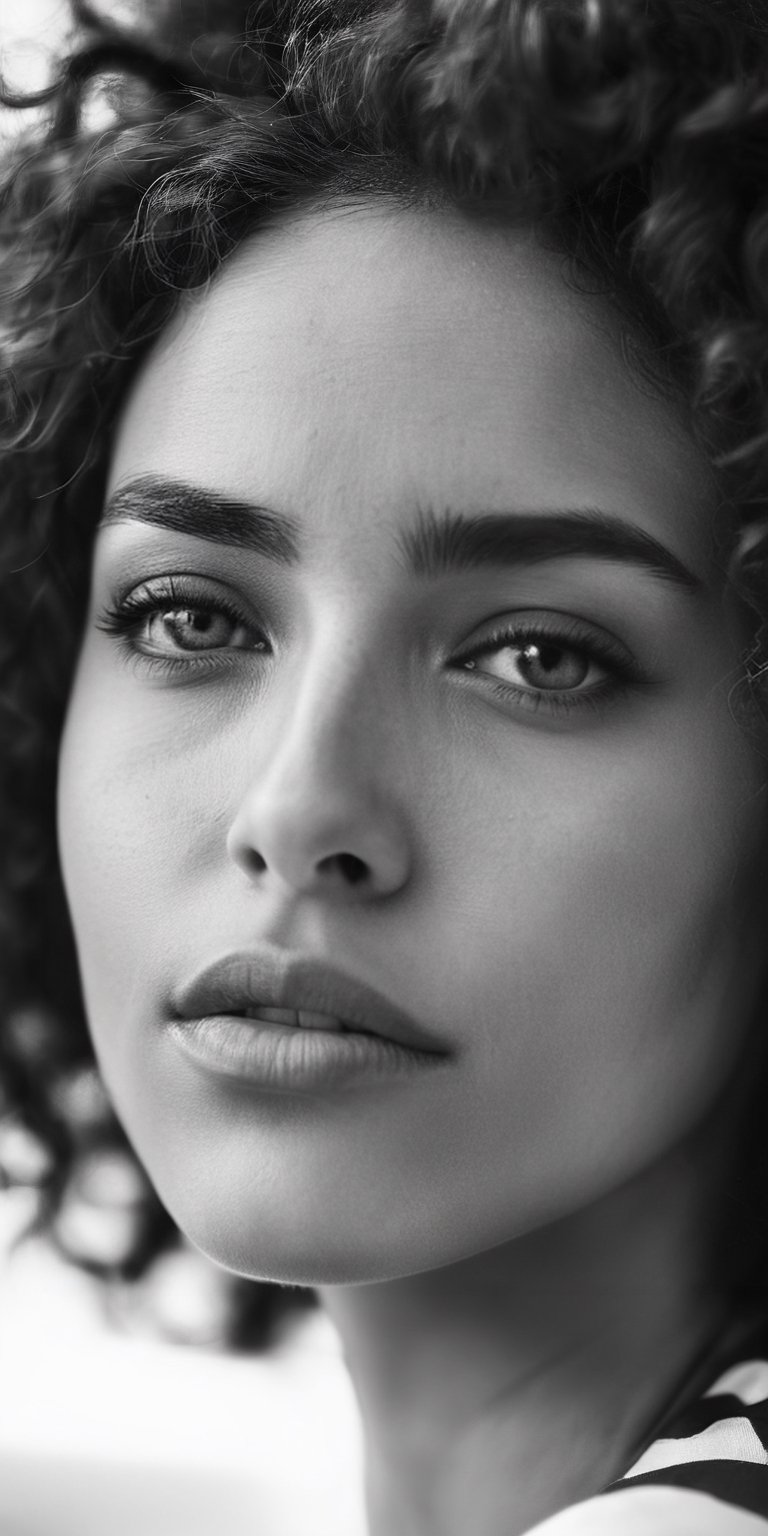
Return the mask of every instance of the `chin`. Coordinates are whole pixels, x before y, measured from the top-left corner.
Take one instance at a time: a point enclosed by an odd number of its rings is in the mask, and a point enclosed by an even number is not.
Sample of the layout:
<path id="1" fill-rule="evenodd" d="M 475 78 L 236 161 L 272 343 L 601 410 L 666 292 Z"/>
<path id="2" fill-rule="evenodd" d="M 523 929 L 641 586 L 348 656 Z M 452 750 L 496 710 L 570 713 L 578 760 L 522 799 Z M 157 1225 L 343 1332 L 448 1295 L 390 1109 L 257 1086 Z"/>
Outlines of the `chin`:
<path id="1" fill-rule="evenodd" d="M 231 1273 L 247 1279 L 312 1288 L 385 1283 L 456 1266 L 534 1231 L 542 1222 L 506 1213 L 507 1220 L 490 1230 L 467 1211 L 463 1220 L 441 1217 L 434 1201 L 429 1210 L 404 1212 L 402 1204 L 389 1206 L 372 1200 L 362 1207 L 316 1200 L 301 1210 L 293 1207 L 290 1198 L 253 1201 L 249 1210 L 241 1200 L 194 1202 L 183 1196 L 178 1199 L 161 1190 L 159 1194 L 187 1239 L 211 1261 Z"/>
<path id="2" fill-rule="evenodd" d="M 235 1230 L 217 1218 L 191 1221 L 172 1211 L 175 1220 L 189 1241 L 210 1260 L 225 1270 L 246 1279 L 312 1288 L 385 1282 L 436 1267 L 423 1252 L 394 1251 L 391 1246 L 364 1232 L 335 1234 L 326 1227 L 322 1235 L 308 1232 L 283 1220 L 277 1232 L 264 1223 L 244 1231 L 240 1222 Z"/>
<path id="3" fill-rule="evenodd" d="M 311 1288 L 387 1282 L 451 1264 L 469 1254 L 456 1252 L 456 1244 L 447 1241 L 447 1229 L 429 1234 L 423 1223 L 406 1224 L 399 1209 L 388 1217 L 372 1203 L 362 1211 L 316 1201 L 311 1212 L 294 1208 L 289 1197 L 251 1201 L 250 1206 L 241 1199 L 200 1200 L 190 1188 L 170 1190 L 157 1183 L 158 1195 L 189 1242 L 218 1266 L 242 1278 Z"/>

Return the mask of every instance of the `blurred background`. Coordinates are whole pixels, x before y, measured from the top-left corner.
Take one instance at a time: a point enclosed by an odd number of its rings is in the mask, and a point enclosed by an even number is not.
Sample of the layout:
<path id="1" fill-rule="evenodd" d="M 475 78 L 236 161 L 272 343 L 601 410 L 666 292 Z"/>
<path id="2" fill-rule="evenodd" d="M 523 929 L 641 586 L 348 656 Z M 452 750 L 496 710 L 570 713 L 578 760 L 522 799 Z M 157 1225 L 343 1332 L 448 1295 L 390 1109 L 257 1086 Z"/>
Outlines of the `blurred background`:
<path id="1" fill-rule="evenodd" d="M 226 1288 L 220 1273 L 190 1247 L 165 1256 L 138 1288 L 105 1286 L 64 1262 L 41 1238 L 21 1237 L 35 1211 L 38 1148 L 19 1127 L 0 1118 L 0 1172 L 20 1183 L 0 1193 L 0 1536 L 149 1536 L 364 1536 L 360 1434 L 354 1400 L 332 1326 L 318 1310 L 299 1312 L 267 1353 L 236 1353 L 221 1344 Z M 66 7 L 57 0 L 0 0 L 0 68 L 13 89 L 36 89 L 49 79 L 52 56 L 66 29 Z M 120 1247 L 133 1196 L 129 1166 L 107 1155 L 90 1169 L 82 1200 L 63 1212 L 66 1246 L 108 1256 Z M 20 115 L 0 110 L 0 138 L 18 131 Z M 102 4 L 116 15 L 130 11 L 130 0 Z M 95 1086 L 84 1082 L 79 1087 L 85 1102 Z"/>

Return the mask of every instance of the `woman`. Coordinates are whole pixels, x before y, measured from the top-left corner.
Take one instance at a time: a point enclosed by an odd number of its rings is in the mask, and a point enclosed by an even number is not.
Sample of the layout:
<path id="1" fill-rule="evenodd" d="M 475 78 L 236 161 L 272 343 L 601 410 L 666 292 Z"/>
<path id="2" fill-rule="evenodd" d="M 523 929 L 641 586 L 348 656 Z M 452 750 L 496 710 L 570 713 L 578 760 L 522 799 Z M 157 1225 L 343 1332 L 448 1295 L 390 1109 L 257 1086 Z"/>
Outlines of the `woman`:
<path id="1" fill-rule="evenodd" d="M 578 0 L 330 6 L 320 2 L 204 11 L 190 6 L 124 31 L 79 5 L 82 39 L 50 94 L 49 119 L 10 159 L 5 191 L 8 910 L 19 942 L 7 962 L 7 1097 L 58 1152 L 47 1193 L 53 1210 L 72 1163 L 55 1085 L 85 1054 L 72 949 L 98 1064 L 119 1119 L 169 1214 L 192 1242 L 234 1275 L 317 1288 L 341 1336 L 364 1420 L 371 1536 L 664 1531 L 746 1535 L 768 1527 L 765 1435 L 763 1045 L 765 798 L 763 507 L 766 479 L 768 28 L 747 4 Z M 55 757 L 60 868 L 74 943 L 68 939 L 51 832 Z M 166 1238 L 148 1227 L 136 1239 L 144 1259 Z"/>

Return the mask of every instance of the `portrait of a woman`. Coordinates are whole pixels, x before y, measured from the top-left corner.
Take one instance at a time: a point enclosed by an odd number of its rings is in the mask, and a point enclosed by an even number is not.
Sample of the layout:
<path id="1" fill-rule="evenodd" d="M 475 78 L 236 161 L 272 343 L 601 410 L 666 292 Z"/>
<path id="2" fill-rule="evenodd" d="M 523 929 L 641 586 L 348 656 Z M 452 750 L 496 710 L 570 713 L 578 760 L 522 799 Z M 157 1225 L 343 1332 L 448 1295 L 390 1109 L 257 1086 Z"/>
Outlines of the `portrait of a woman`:
<path id="1" fill-rule="evenodd" d="M 369 1536 L 757 1536 L 768 1529 L 768 683 L 768 18 L 752 0 L 310 0 L 144 6 L 127 19 L 73 0 L 74 39 L 48 92 L 8 104 L 39 113 L 5 153 L 0 204 L 2 888 L 3 1100 L 52 1150 L 43 1206 L 52 1223 L 79 1159 L 55 1086 L 95 1057 L 115 1118 L 149 1183 L 134 1269 L 180 1232 L 257 1295 L 314 1290 L 340 1336 L 364 1427 Z"/>

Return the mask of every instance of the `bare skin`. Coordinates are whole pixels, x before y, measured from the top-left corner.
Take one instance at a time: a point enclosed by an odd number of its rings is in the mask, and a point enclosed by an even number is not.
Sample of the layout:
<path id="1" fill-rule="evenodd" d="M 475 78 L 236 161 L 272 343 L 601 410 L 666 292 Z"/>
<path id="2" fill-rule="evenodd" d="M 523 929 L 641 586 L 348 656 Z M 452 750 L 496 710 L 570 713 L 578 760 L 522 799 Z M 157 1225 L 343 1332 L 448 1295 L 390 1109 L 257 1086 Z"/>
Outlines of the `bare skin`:
<path id="1" fill-rule="evenodd" d="M 701 1148 L 688 1147 L 589 1210 L 457 1267 L 385 1285 L 323 1288 L 322 1299 L 339 1332 L 359 1402 L 365 1435 L 370 1536 L 461 1536 L 470 1529 L 479 1536 L 520 1536 L 563 1507 L 592 1495 L 628 1470 L 667 1404 L 724 1323 L 718 1300 L 707 1291 L 701 1240 Z"/>
<path id="2" fill-rule="evenodd" d="M 564 284 L 559 263 L 523 233 L 477 227 L 453 214 L 379 206 L 304 213 L 244 245 L 207 292 L 189 302 L 147 360 L 123 412 L 107 491 L 118 511 L 97 534 L 90 610 L 64 737 L 60 782 L 60 844 L 91 1026 L 103 1074 L 130 1137 L 176 1222 L 200 1248 L 237 1273 L 317 1286 L 341 1333 L 366 1428 L 371 1536 L 515 1536 L 625 1471 L 653 1419 L 720 1321 L 705 1253 L 713 1186 L 732 1131 L 710 1119 L 744 1048 L 757 972 L 745 949 L 746 869 L 764 830 L 763 767 L 729 707 L 744 636 L 711 558 L 717 492 L 674 407 L 629 376 L 613 312 Z M 442 1065 L 340 1091 L 300 1092 L 200 1068 L 167 1029 L 169 997 L 204 961 L 264 946 L 336 964 L 420 1021 Z M 465 520 L 513 518 L 512 557 L 419 576 L 406 568 L 402 543 L 447 510 Z M 292 566 L 221 537 L 216 508 L 196 535 L 187 521 L 194 488 L 289 519 L 302 555 Z M 569 550 L 536 532 L 564 510 L 579 533 Z M 193 487 L 168 521 L 168 482 Z M 146 476 L 160 487 L 149 513 L 136 506 Z M 594 552 L 607 527 L 624 544 Z"/>

